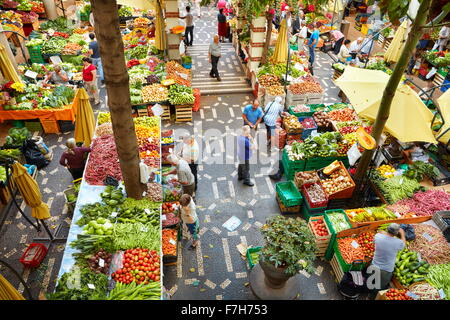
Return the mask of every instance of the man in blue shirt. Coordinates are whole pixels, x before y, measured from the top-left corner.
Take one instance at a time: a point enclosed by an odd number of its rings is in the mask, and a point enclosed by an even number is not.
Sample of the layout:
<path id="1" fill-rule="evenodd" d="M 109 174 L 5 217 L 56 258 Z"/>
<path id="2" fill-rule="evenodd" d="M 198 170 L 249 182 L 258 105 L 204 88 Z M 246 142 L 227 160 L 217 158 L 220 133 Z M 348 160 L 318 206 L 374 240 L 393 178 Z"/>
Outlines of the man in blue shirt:
<path id="1" fill-rule="evenodd" d="M 251 129 L 257 130 L 259 124 L 262 120 L 263 116 L 263 112 L 257 99 L 255 99 L 252 104 L 245 106 L 243 112 L 242 116 L 244 121 L 244 125 L 248 125 Z"/>
<path id="2" fill-rule="evenodd" d="M 242 134 L 237 137 L 237 154 L 239 159 L 238 174 L 238 181 L 244 180 L 244 185 L 250 186 L 254 186 L 253 182 L 251 182 L 250 177 L 250 159 L 252 156 L 252 150 L 256 148 L 256 146 L 253 138 L 251 135 L 251 130 L 249 126 L 245 125 L 242 129 Z"/>
<path id="3" fill-rule="evenodd" d="M 98 43 L 95 39 L 95 37 L 94 33 L 89 33 L 89 37 L 91 40 L 90 44 L 89 42 L 89 47 L 92 61 L 95 67 L 97 68 L 101 82 L 102 86 L 104 83 L 104 77 L 102 65 Z"/>
<path id="4" fill-rule="evenodd" d="M 314 24 L 314 30 L 310 37 L 309 42 L 308 42 L 310 58 L 309 59 L 310 64 L 313 65 L 315 57 L 315 53 L 314 51 L 316 47 L 319 40 L 319 37 L 320 33 L 318 28 L 316 24 Z"/>

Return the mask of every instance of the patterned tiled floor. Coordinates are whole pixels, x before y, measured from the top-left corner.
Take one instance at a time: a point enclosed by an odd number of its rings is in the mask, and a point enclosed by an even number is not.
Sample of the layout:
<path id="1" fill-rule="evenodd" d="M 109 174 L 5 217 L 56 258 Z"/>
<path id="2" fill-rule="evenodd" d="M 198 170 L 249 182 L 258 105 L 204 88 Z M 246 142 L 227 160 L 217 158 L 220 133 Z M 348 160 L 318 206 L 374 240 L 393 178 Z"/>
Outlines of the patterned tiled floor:
<path id="1" fill-rule="evenodd" d="M 189 243 L 181 242 L 178 248 L 178 258 L 176 266 L 164 267 L 164 286 L 173 294 L 172 299 L 255 299 L 248 284 L 248 267 L 237 247 L 240 244 L 251 246 L 263 245 L 259 229 L 267 217 L 280 213 L 275 198 L 275 185 L 268 176 L 271 160 L 265 147 L 260 147 L 255 158 L 259 161 L 251 166 L 251 175 L 255 183 L 255 187 L 248 187 L 237 181 L 237 166 L 233 148 L 237 133 L 242 125 L 242 107 L 253 99 L 252 94 L 222 94 L 218 92 L 214 95 L 202 97 L 200 112 L 194 114 L 194 123 L 181 124 L 165 123 L 165 128 L 174 128 L 177 136 L 182 136 L 188 133 L 195 134 L 204 152 L 199 171 L 199 183 L 196 200 L 200 222 L 200 244 L 195 251 L 188 250 Z M 318 260 L 316 264 L 317 269 L 316 274 L 302 274 L 302 285 L 300 299 L 340 299 L 334 280 L 329 263 Z M 331 61 L 327 55 L 318 52 L 316 66 L 316 75 L 326 91 L 324 102 L 330 103 L 340 101 L 337 97 L 338 90 L 331 80 L 332 74 Z M 230 232 L 222 225 L 233 216 L 237 217 L 242 222 L 236 230 Z M 215 25 L 213 19 L 203 18 L 202 25 L 209 20 L 209 30 L 213 34 Z M 265 146 L 265 128 L 260 133 L 263 137 L 259 145 Z M 194 58 L 194 70 L 199 67 L 198 60 Z M 239 73 L 235 71 L 233 76 L 240 77 Z"/>

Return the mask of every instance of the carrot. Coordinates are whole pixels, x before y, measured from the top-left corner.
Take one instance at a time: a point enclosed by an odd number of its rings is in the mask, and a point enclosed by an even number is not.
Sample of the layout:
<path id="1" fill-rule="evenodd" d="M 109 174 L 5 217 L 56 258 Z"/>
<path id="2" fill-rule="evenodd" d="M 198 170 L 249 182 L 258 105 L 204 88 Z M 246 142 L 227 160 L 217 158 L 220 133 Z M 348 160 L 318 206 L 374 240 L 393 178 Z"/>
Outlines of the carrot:
<path id="1" fill-rule="evenodd" d="M 338 239 L 338 245 L 339 251 L 342 257 L 345 261 L 345 262 L 350 264 L 356 260 L 364 260 L 365 255 L 360 245 L 356 248 L 353 247 L 352 242 L 357 240 L 349 237 L 346 238 L 342 238 Z"/>

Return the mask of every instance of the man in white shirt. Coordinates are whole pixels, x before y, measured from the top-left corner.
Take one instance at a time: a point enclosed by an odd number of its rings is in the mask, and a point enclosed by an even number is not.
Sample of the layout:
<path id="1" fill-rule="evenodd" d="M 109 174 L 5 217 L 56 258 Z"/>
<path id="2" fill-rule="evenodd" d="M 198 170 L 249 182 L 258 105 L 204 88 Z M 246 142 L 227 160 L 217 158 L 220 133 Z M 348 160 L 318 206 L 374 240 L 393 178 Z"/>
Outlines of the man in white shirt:
<path id="1" fill-rule="evenodd" d="M 186 46 L 192 46 L 193 44 L 193 35 L 194 25 L 193 20 L 194 18 L 191 12 L 191 8 L 190 6 L 186 6 L 186 9 L 187 13 L 185 17 L 179 17 L 182 19 L 186 19 L 185 39 Z"/>
<path id="2" fill-rule="evenodd" d="M 443 26 L 440 31 L 439 34 L 439 38 L 435 43 L 435 44 L 432 49 L 433 50 L 439 49 L 439 51 L 441 51 L 445 50 L 446 47 L 450 36 L 450 27 L 447 26 Z"/>
<path id="3" fill-rule="evenodd" d="M 352 42 L 351 43 L 349 49 L 351 55 L 353 59 L 354 60 L 355 60 L 361 48 L 362 43 L 364 38 L 360 37 L 358 39 Z"/>
<path id="4" fill-rule="evenodd" d="M 198 168 L 199 150 L 199 146 L 194 137 L 195 136 L 186 136 L 188 137 L 184 137 L 183 142 L 184 142 L 181 150 L 180 149 L 179 157 L 185 160 L 188 164 L 195 179 L 195 192 L 197 189 L 197 176 Z"/>
<path id="5" fill-rule="evenodd" d="M 176 168 L 169 172 L 164 174 L 164 176 L 171 174 L 175 174 L 176 172 L 178 178 L 178 182 L 182 185 L 183 191 L 184 194 L 188 194 L 192 197 L 195 191 L 195 178 L 191 171 L 191 170 L 187 162 L 183 159 L 181 159 L 175 155 L 172 154 L 167 157 L 167 160 Z"/>

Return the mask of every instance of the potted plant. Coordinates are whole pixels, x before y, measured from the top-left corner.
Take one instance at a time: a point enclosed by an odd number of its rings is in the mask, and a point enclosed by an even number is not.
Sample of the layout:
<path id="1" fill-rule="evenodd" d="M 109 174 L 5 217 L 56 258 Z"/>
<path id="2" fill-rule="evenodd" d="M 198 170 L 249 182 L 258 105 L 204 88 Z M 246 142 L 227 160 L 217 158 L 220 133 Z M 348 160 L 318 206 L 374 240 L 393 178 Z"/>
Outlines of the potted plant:
<path id="1" fill-rule="evenodd" d="M 316 257 L 315 253 L 317 249 L 314 237 L 305 221 L 299 218 L 286 218 L 283 216 L 279 215 L 269 218 L 261 229 L 265 241 L 265 245 L 261 250 L 261 255 L 260 264 L 265 276 L 265 282 L 268 287 L 275 289 L 282 288 L 289 279 L 297 274 L 300 270 L 305 270 L 310 273 L 314 271 L 312 265 Z"/>

